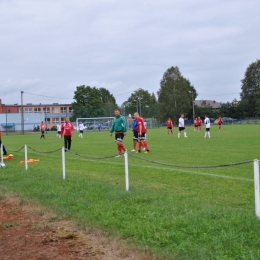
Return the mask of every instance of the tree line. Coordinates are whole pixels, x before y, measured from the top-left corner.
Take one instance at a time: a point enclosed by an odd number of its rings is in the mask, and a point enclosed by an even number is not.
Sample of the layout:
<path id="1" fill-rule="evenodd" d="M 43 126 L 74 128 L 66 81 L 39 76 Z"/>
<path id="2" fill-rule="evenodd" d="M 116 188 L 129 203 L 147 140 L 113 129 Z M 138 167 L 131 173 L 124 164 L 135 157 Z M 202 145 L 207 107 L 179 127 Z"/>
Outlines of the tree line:
<path id="1" fill-rule="evenodd" d="M 183 76 L 177 66 L 168 68 L 163 75 L 160 83 L 160 87 L 156 94 L 140 88 L 134 91 L 127 100 L 120 105 L 117 104 L 114 96 L 107 89 L 87 86 L 83 85 L 77 86 L 74 95 L 74 102 L 72 103 L 73 115 L 73 119 L 81 117 L 109 117 L 114 116 L 114 109 L 120 107 L 123 115 L 133 115 L 137 110 L 144 118 L 154 118 L 160 121 L 164 121 L 170 118 L 175 120 L 179 117 L 180 113 L 184 113 L 186 118 L 193 119 L 191 118 L 199 116 L 203 117 L 206 113 L 211 118 L 216 118 L 220 116 L 225 117 L 240 118 L 260 116 L 260 59 L 248 65 L 244 77 L 241 81 L 241 86 L 240 101 L 235 99 L 231 102 L 221 103 L 220 109 L 216 111 L 210 105 L 200 106 L 195 105 L 194 101 L 198 95 L 197 91 L 190 81 Z"/>

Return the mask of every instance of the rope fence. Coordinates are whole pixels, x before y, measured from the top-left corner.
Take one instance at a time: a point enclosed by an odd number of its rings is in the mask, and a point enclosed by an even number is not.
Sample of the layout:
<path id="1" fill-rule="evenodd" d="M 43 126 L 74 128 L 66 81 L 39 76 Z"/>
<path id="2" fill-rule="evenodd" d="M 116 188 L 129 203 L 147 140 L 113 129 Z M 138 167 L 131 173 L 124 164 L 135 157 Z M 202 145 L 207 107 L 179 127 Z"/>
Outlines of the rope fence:
<path id="1" fill-rule="evenodd" d="M 260 189 L 259 166 L 259 159 L 252 160 L 248 160 L 240 162 L 222 164 L 216 165 L 194 166 L 189 166 L 174 164 L 160 162 L 149 159 L 135 155 L 130 153 L 133 158 L 155 164 L 179 168 L 197 168 L 195 169 L 202 168 L 202 169 L 209 168 L 213 168 L 228 167 L 247 164 L 253 162 L 254 166 L 254 177 L 255 199 L 255 212 L 257 217 L 260 218 Z M 28 148 L 36 153 L 40 153 L 44 154 L 53 153 L 62 150 L 62 174 L 64 180 L 66 177 L 65 156 L 65 152 L 67 152 L 80 157 L 84 158 L 97 160 L 102 159 L 106 159 L 115 157 L 115 155 L 96 157 L 80 154 L 76 152 L 65 149 L 64 147 L 53 150 L 47 151 L 41 151 L 28 146 L 26 144 L 18 150 L 8 150 L 14 152 L 18 152 L 24 149 L 25 157 L 25 169 L 28 170 Z M 125 169 L 125 175 L 126 191 L 129 191 L 129 181 L 128 158 L 128 152 L 124 153 Z M 1 160 L 0 167 L 4 167 L 5 165 L 3 161 L 3 146 L 2 143 L 0 148 L 1 156 Z"/>

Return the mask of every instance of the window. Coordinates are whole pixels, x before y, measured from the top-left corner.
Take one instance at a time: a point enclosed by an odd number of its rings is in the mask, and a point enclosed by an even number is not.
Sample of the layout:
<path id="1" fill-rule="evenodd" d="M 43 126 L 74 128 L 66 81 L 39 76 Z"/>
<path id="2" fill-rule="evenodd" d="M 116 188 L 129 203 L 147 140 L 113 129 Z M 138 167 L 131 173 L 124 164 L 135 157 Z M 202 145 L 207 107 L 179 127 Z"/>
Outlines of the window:
<path id="1" fill-rule="evenodd" d="M 50 118 L 45 118 L 45 122 L 46 124 L 50 124 Z"/>
<path id="2" fill-rule="evenodd" d="M 64 123 L 65 122 L 65 118 L 61 118 L 61 123 Z"/>
<path id="3" fill-rule="evenodd" d="M 52 123 L 54 124 L 58 124 L 60 122 L 59 118 L 52 118 Z"/>
<path id="4" fill-rule="evenodd" d="M 67 113 L 67 107 L 60 107 L 61 111 L 61 113 Z"/>
<path id="5" fill-rule="evenodd" d="M 57 107 L 52 107 L 52 113 L 59 113 L 59 108 Z"/>
<path id="6" fill-rule="evenodd" d="M 72 107 L 69 107 L 69 113 L 72 113 Z"/>
<path id="7" fill-rule="evenodd" d="M 25 108 L 25 113 L 32 113 L 32 108 Z"/>
<path id="8" fill-rule="evenodd" d="M 34 113 L 40 113 L 41 112 L 41 108 L 34 108 Z"/>
<path id="9" fill-rule="evenodd" d="M 50 108 L 48 107 L 44 107 L 43 110 L 43 112 L 48 113 L 50 113 Z"/>

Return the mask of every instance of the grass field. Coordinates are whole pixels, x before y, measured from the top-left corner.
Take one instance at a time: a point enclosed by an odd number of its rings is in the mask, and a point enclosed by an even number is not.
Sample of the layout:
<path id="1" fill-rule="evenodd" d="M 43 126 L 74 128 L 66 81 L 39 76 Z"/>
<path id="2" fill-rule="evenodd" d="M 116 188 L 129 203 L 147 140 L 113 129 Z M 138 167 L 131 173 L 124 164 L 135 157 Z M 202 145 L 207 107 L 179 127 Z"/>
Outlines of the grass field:
<path id="1" fill-rule="evenodd" d="M 66 180 L 62 179 L 61 151 L 50 153 L 41 153 L 28 149 L 28 158 L 40 159 L 40 162 L 30 164 L 27 172 L 19 162 L 24 159 L 24 151 L 14 152 L 14 158 L 6 163 L 6 167 L 0 169 L 0 188 L 2 192 L 18 194 L 26 198 L 31 198 L 55 210 L 58 214 L 74 219 L 82 229 L 87 225 L 98 227 L 124 239 L 142 249 L 147 250 L 163 259 L 260 259 L 260 220 L 255 216 L 254 199 L 253 163 L 229 167 L 213 168 L 179 168 L 145 161 L 129 155 L 129 168 L 130 192 L 125 192 L 124 158 L 91 159 L 78 156 L 71 153 L 66 153 Z M 224 125 L 222 131 L 218 131 L 216 126 L 211 127 L 211 139 L 203 139 L 204 132 L 194 132 L 192 127 L 187 127 L 188 138 L 177 138 L 177 127 L 174 128 L 174 135 L 167 135 L 166 128 L 148 130 L 148 143 L 151 151 L 148 155 L 142 153 L 137 156 L 162 163 L 189 166 L 219 165 L 256 159 L 260 159 L 259 148 L 260 144 L 259 135 L 260 126 L 254 124 L 250 125 Z M 117 153 L 114 137 L 110 137 L 108 132 L 85 132 L 82 140 L 75 133 L 72 143 L 72 151 L 87 156 L 99 157 L 113 155 Z M 63 140 L 55 137 L 55 133 L 46 133 L 46 140 L 40 140 L 40 133 L 20 135 L 9 135 L 2 138 L 8 150 L 17 150 L 25 144 L 34 149 L 41 151 L 51 151 L 63 146 Z M 123 141 L 131 154 L 132 145 L 132 134 L 130 130 Z"/>

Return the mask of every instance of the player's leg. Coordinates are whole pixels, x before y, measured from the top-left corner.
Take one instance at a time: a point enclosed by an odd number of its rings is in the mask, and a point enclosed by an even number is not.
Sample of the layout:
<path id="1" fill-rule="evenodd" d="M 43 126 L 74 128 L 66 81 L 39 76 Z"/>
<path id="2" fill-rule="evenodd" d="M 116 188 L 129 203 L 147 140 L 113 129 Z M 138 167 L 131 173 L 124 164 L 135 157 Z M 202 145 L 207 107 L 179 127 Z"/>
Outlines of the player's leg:
<path id="1" fill-rule="evenodd" d="M 68 136 L 68 150 L 70 150 L 71 146 L 71 140 L 72 142 L 71 136 Z"/>
<path id="2" fill-rule="evenodd" d="M 210 139 L 210 128 L 208 128 L 208 136 Z"/>
<path id="3" fill-rule="evenodd" d="M 66 152 L 68 148 L 68 136 L 64 136 L 64 146 Z"/>

